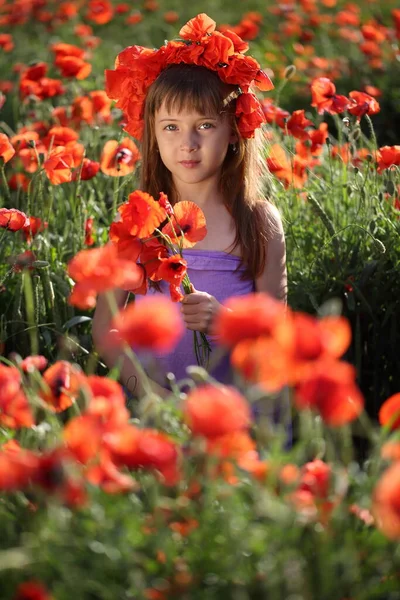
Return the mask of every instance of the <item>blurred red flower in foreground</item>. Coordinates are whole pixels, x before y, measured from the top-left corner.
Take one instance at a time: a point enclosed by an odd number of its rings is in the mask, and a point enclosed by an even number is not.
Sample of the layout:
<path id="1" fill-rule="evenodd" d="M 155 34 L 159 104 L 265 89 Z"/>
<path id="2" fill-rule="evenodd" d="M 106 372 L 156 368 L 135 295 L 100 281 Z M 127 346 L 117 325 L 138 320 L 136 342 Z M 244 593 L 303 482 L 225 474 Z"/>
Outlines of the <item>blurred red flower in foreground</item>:
<path id="1" fill-rule="evenodd" d="M 382 426 L 386 426 L 391 430 L 400 429 L 400 393 L 398 393 L 393 395 L 384 402 L 380 408 L 379 413 L 379 421 Z"/>
<path id="2" fill-rule="evenodd" d="M 19 365 L 22 370 L 28 373 L 33 371 L 37 369 L 41 371 L 46 368 L 48 362 L 47 358 L 41 355 L 35 355 L 33 356 L 29 356 L 24 359 Z"/>
<path id="3" fill-rule="evenodd" d="M 69 303 L 82 308 L 94 308 L 97 294 L 117 288 L 132 290 L 141 286 L 144 278 L 143 270 L 131 260 L 119 259 L 116 246 L 110 244 L 104 247 L 81 251 L 68 263 L 68 273 L 76 283 L 69 298 Z"/>
<path id="4" fill-rule="evenodd" d="M 118 345 L 123 340 L 130 346 L 135 348 L 153 350 L 157 352 L 169 352 L 174 348 L 184 332 L 183 322 L 179 310 L 176 305 L 167 298 L 160 295 L 160 297 L 153 297 L 133 302 L 124 310 L 114 317 L 111 323 L 111 329 L 117 329 L 119 339 L 113 336 L 109 339 Z"/>
<path id="5" fill-rule="evenodd" d="M 60 412 L 71 406 L 75 401 L 78 396 L 85 379 L 84 375 L 76 368 L 67 361 L 57 361 L 43 373 L 43 381 L 44 385 L 40 393 L 41 398 L 45 401 L 54 412 Z"/>
<path id="6" fill-rule="evenodd" d="M 21 375 L 17 368 L 13 367 L 4 366 L 0 364 L 0 424 L 12 428 L 31 427 L 34 423 L 33 415 L 27 399 L 21 387 Z"/>
<path id="7" fill-rule="evenodd" d="M 193 434 L 212 438 L 226 434 L 243 430 L 248 428 L 251 423 L 251 413 L 249 405 L 246 399 L 233 387 L 223 386 L 204 385 L 193 390 L 189 393 L 183 405 L 183 411 L 184 417 Z"/>
<path id="8" fill-rule="evenodd" d="M 400 462 L 396 462 L 384 472 L 377 484 L 373 494 L 373 498 L 372 513 L 376 520 L 376 524 L 378 528 L 384 535 L 390 539 L 396 540 L 400 539 L 400 506 L 399 502 L 400 492 Z"/>
<path id="9" fill-rule="evenodd" d="M 244 296 L 228 299 L 224 304 L 226 310 L 220 311 L 216 320 L 213 326 L 213 335 L 217 336 L 220 344 L 231 347 L 244 339 L 253 339 L 265 335 L 270 335 L 280 320 L 284 319 L 286 311 L 286 307 L 283 303 L 276 300 L 269 295 L 264 293 L 255 293 Z"/>
<path id="10" fill-rule="evenodd" d="M 337 361 L 328 362 L 322 361 L 314 365 L 314 370 L 295 387 L 295 404 L 299 410 L 307 408 L 318 411 L 325 423 L 334 427 L 343 425 L 356 419 L 364 409 L 364 398 L 355 383 L 355 369 L 350 364 Z"/>

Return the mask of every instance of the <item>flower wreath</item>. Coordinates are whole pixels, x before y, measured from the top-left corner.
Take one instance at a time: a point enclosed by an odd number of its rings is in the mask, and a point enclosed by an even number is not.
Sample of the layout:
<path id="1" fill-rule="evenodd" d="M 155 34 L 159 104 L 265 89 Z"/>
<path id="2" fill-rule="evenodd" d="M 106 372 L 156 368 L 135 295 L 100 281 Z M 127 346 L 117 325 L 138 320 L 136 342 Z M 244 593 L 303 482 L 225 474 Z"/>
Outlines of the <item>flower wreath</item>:
<path id="1" fill-rule="evenodd" d="M 116 57 L 115 70 L 105 70 L 106 92 L 110 99 L 116 100 L 116 106 L 123 111 L 126 123 L 125 130 L 138 140 L 142 139 L 144 124 L 143 120 L 145 99 L 148 88 L 168 65 L 183 63 L 203 66 L 216 72 L 223 82 L 239 86 L 241 92 L 237 98 L 235 114 L 240 134 L 244 138 L 254 137 L 254 131 L 266 120 L 260 103 L 255 95 L 248 90 L 252 84 L 262 91 L 269 91 L 274 87 L 268 75 L 262 71 L 258 62 L 253 57 L 243 55 L 248 49 L 248 44 L 232 31 L 227 30 L 223 33 L 215 31 L 216 23 L 203 12 L 189 21 L 179 32 L 181 39 L 167 42 L 157 50 L 135 45 L 126 48 Z"/>

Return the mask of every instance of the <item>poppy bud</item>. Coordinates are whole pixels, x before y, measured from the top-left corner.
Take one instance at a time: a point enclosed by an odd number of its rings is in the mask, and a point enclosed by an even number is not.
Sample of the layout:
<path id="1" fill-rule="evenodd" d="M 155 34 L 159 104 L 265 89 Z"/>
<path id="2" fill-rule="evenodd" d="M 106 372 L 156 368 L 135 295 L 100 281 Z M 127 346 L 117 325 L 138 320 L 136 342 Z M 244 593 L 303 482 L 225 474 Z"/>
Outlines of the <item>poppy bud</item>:
<path id="1" fill-rule="evenodd" d="M 292 64 L 287 67 L 286 68 L 283 75 L 284 77 L 284 79 L 288 80 L 292 79 L 296 72 L 296 66 Z"/>

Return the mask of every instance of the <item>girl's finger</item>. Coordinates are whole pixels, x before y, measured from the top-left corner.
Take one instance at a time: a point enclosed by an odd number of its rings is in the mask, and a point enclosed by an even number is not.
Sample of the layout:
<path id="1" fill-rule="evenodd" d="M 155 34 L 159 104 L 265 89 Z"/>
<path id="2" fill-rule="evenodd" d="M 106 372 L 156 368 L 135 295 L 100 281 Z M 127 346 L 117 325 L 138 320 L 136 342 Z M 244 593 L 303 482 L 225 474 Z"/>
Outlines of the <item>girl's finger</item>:
<path id="1" fill-rule="evenodd" d="M 182 304 L 186 305 L 187 304 L 196 304 L 200 302 L 202 300 L 204 300 L 204 296 L 202 294 L 198 293 L 192 293 L 184 296 L 183 301 L 182 299 Z"/>
<path id="2" fill-rule="evenodd" d="M 183 315 L 195 315 L 199 313 L 199 309 L 198 305 L 183 305 L 181 308 L 181 313 L 182 311 Z"/>

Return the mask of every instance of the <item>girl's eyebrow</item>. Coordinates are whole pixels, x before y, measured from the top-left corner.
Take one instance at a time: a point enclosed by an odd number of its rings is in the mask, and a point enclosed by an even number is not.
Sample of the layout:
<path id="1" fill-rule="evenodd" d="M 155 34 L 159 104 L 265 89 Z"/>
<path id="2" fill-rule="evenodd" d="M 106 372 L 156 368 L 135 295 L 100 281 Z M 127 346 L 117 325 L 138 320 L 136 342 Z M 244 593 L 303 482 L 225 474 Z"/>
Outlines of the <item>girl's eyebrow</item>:
<path id="1" fill-rule="evenodd" d="M 217 121 L 217 119 L 216 117 L 206 116 L 200 116 L 199 115 L 198 120 L 204 120 L 204 119 Z M 160 119 L 159 122 L 160 122 L 169 121 L 167 122 L 175 121 L 179 121 L 179 119 L 177 118 L 163 118 L 165 119 Z"/>

